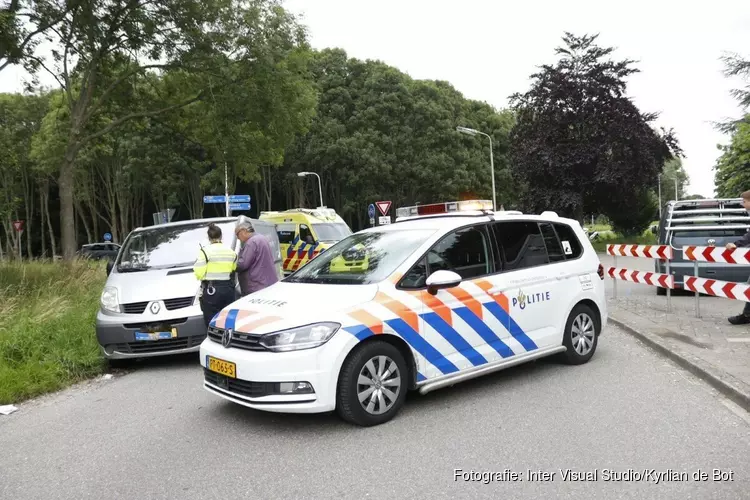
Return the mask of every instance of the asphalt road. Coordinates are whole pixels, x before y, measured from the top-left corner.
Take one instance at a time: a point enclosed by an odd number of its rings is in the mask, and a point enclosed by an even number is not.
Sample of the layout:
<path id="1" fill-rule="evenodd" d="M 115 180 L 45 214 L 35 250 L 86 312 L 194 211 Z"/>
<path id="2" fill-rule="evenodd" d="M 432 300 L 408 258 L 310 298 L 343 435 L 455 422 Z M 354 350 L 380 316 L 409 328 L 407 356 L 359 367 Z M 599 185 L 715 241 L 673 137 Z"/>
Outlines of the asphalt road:
<path id="1" fill-rule="evenodd" d="M 0 417 L 0 499 L 137 499 L 415 498 L 597 498 L 722 499 L 748 497 L 750 470 L 750 417 L 691 376 L 644 347 L 612 325 L 603 334 L 597 356 L 588 364 L 574 368 L 547 361 L 515 368 L 423 396 L 411 396 L 399 417 L 387 424 L 371 428 L 350 427 L 333 415 L 278 415 L 251 410 L 221 400 L 202 390 L 197 357 L 152 361 L 126 375 L 98 381 L 23 406 L 13 415 Z M 605 470 L 628 471 L 688 471 L 688 480 L 678 482 L 653 475 L 647 480 L 607 478 Z M 454 480 L 454 470 L 496 473 L 492 482 Z M 598 481 L 565 481 L 559 469 L 583 472 L 598 470 Z M 529 471 L 556 472 L 551 481 L 528 480 Z M 732 475 L 732 481 L 713 482 L 713 468 Z M 522 481 L 501 481 L 505 469 L 522 474 Z M 700 470 L 708 474 L 708 480 L 693 480 L 692 473 Z"/>

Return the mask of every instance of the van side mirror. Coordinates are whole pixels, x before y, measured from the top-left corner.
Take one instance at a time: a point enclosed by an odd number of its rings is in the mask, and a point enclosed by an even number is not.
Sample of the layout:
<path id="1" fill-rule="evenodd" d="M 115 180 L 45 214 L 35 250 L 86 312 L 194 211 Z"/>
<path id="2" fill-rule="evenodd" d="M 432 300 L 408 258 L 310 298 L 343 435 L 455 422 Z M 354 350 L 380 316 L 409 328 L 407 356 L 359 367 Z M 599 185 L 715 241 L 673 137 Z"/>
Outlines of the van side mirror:
<path id="1" fill-rule="evenodd" d="M 114 266 L 114 261 L 112 260 L 108 260 L 106 267 L 107 275 L 111 274 L 111 272 Z"/>
<path id="2" fill-rule="evenodd" d="M 426 281 L 428 292 L 433 295 L 437 294 L 437 290 L 452 288 L 458 286 L 462 280 L 461 276 L 452 271 L 444 270 L 438 270 L 431 274 Z"/>

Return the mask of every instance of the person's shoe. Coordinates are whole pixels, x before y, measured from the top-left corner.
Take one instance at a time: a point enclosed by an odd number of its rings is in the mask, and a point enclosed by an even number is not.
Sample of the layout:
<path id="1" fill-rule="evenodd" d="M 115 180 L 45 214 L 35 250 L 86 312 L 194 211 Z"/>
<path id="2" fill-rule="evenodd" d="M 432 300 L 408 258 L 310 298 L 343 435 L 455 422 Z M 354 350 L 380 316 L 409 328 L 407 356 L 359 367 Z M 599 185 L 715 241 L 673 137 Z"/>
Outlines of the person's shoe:
<path id="1" fill-rule="evenodd" d="M 741 314 L 728 318 L 729 323 L 736 325 L 746 324 L 750 323 L 750 317 L 745 316 L 744 314 Z"/>

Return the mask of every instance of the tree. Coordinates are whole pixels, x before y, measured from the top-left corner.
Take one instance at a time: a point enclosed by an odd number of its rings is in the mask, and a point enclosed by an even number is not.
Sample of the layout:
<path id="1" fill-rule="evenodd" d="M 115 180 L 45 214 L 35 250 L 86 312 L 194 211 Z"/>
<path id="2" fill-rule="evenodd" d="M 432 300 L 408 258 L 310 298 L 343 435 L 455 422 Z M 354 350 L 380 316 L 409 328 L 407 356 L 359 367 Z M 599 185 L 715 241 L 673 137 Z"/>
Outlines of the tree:
<path id="1" fill-rule="evenodd" d="M 685 171 L 680 158 L 673 158 L 665 163 L 662 173 L 660 175 L 660 180 L 662 200 L 670 200 L 677 196 L 677 199 L 683 199 L 685 194 L 685 188 L 689 181 L 689 176 Z"/>
<path id="2" fill-rule="evenodd" d="M 615 49 L 598 47 L 595 43 L 598 35 L 575 36 L 567 32 L 563 38 L 564 46 L 555 50 L 560 59 L 555 65 L 543 65 L 540 71 L 532 75 L 533 83 L 529 92 L 511 95 L 511 104 L 516 113 L 516 123 L 511 133 L 511 167 L 515 178 L 526 187 L 522 200 L 523 209 L 534 212 L 551 210 L 582 220 L 584 213 L 602 213 L 619 222 L 623 231 L 633 230 L 638 210 L 623 210 L 624 207 L 647 206 L 647 191 L 654 189 L 665 161 L 682 154 L 672 131 L 655 132 L 649 125 L 658 115 L 641 113 L 626 95 L 626 77 L 638 71 L 631 60 L 614 61 L 605 59 Z M 634 215 L 632 221 L 623 220 L 629 213 Z"/>
<path id="3" fill-rule="evenodd" d="M 715 168 L 715 182 L 717 194 L 721 197 L 732 198 L 738 197 L 741 193 L 750 189 L 750 115 L 746 115 L 744 121 L 737 123 L 732 134 L 730 144 L 726 146 L 718 146 L 722 153 L 718 159 Z"/>
<path id="4" fill-rule="evenodd" d="M 750 108 L 750 60 L 744 58 L 736 54 L 726 54 L 721 59 L 725 66 L 724 73 L 726 77 L 738 77 L 744 81 L 744 88 L 739 88 L 731 90 L 731 95 L 737 100 L 741 109 L 743 110 L 743 117 L 737 120 L 728 120 L 717 124 L 718 129 L 726 133 L 734 132 L 739 124 L 744 123 L 750 123 L 750 114 L 745 114 Z"/>
<path id="5" fill-rule="evenodd" d="M 402 72 L 379 61 L 363 61 L 348 57 L 342 49 L 327 49 L 315 54 L 312 71 L 319 96 L 317 113 L 308 133 L 300 136 L 287 148 L 283 168 L 272 177 L 284 198 L 277 205 L 288 208 L 306 203 L 318 205 L 318 186 L 311 183 L 308 197 L 295 173 L 302 170 L 314 171 L 321 176 L 326 205 L 334 207 L 355 229 L 365 227 L 367 204 L 382 199 L 392 200 L 394 209 L 399 206 L 459 199 L 462 194 L 491 199 L 488 141 L 484 138 L 468 137 L 455 131 L 457 125 L 477 128 L 492 135 L 499 202 L 513 201 L 514 190 L 507 167 L 508 134 L 513 123 L 512 112 L 495 110 L 485 103 L 467 100 L 447 82 L 415 80 Z"/>
<path id="6" fill-rule="evenodd" d="M 77 249 L 74 221 L 74 164 L 81 148 L 137 118 L 158 116 L 204 99 L 207 89 L 190 87 L 194 92 L 188 95 L 182 92 L 159 96 L 159 99 L 137 99 L 134 107 L 106 121 L 101 127 L 92 127 L 115 94 L 133 84 L 134 79 L 150 70 L 178 69 L 184 73 L 209 72 L 217 75 L 230 62 L 240 64 L 270 56 L 267 51 L 255 52 L 255 42 L 260 39 L 272 40 L 279 30 L 277 13 L 284 11 L 276 0 L 164 0 L 157 2 L 142 0 L 116 0 L 109 2 L 90 0 L 16 0 L 14 19 L 26 16 L 32 24 L 28 34 L 39 33 L 56 46 L 50 60 L 36 54 L 31 44 L 23 45 L 27 35 L 6 56 L 9 63 L 22 61 L 27 69 L 35 75 L 41 68 L 53 75 L 65 93 L 65 103 L 69 110 L 69 132 L 59 171 L 63 257 L 70 260 Z"/>

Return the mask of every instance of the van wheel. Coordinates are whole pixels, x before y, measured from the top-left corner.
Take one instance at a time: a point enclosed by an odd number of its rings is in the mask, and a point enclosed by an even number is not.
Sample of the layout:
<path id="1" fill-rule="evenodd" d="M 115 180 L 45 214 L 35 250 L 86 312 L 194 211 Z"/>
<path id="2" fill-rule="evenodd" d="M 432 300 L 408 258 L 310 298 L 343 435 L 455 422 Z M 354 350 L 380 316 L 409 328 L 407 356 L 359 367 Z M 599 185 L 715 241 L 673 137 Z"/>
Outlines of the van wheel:
<path id="1" fill-rule="evenodd" d="M 564 358 L 567 363 L 573 365 L 583 364 L 589 361 L 596 351 L 600 329 L 600 325 L 597 314 L 588 305 L 582 304 L 577 304 L 573 309 L 567 321 L 564 333 L 563 344 L 568 350 L 564 353 Z"/>
<path id="2" fill-rule="evenodd" d="M 382 424 L 392 419 L 404 404 L 408 385 L 408 375 L 406 362 L 397 348 L 387 342 L 379 341 L 371 341 L 357 347 L 344 362 L 339 378 L 337 390 L 337 411 L 341 418 L 348 422 L 364 427 Z"/>

